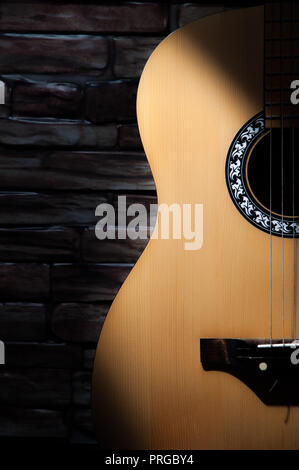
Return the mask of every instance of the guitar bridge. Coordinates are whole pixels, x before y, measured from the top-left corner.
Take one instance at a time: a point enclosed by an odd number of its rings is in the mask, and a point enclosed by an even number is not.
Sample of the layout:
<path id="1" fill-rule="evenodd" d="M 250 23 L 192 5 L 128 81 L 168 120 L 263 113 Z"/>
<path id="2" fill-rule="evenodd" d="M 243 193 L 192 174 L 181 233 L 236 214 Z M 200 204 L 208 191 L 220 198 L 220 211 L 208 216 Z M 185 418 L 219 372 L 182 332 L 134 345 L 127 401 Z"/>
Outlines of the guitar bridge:
<path id="1" fill-rule="evenodd" d="M 200 343 L 201 363 L 205 371 L 219 371 L 228 373 L 236 377 L 248 386 L 260 399 L 265 405 L 288 406 L 299 406 L 299 341 L 285 340 L 284 342 L 273 340 L 271 344 L 269 341 L 258 339 L 230 339 L 201 338 Z"/>

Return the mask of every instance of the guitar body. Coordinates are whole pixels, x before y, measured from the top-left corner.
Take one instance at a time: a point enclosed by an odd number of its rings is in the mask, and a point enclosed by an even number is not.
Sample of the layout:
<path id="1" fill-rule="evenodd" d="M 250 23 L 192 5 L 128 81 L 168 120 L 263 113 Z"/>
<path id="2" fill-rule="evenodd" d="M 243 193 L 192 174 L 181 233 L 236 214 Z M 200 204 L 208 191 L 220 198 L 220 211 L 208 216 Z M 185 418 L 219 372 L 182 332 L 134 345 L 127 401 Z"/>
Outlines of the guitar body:
<path id="1" fill-rule="evenodd" d="M 203 247 L 197 251 L 184 250 L 184 240 L 151 240 L 114 300 L 102 330 L 95 358 L 93 384 L 93 408 L 96 431 L 105 448 L 122 449 L 299 449 L 299 407 L 267 406 L 240 380 L 225 372 L 203 370 L 200 357 L 200 338 L 269 338 L 269 235 L 248 222 L 235 207 L 230 197 L 225 180 L 225 163 L 229 147 L 240 128 L 255 115 L 263 110 L 263 6 L 226 12 L 198 20 L 178 30 L 163 41 L 148 60 L 141 78 L 137 100 L 138 122 L 143 144 L 156 184 L 159 203 L 204 204 Z M 281 238 L 273 236 L 273 337 L 281 338 L 282 322 Z M 292 337 L 293 273 L 292 268 L 293 240 L 284 239 L 285 259 L 285 336 Z M 297 241 L 294 247 L 298 256 Z"/>

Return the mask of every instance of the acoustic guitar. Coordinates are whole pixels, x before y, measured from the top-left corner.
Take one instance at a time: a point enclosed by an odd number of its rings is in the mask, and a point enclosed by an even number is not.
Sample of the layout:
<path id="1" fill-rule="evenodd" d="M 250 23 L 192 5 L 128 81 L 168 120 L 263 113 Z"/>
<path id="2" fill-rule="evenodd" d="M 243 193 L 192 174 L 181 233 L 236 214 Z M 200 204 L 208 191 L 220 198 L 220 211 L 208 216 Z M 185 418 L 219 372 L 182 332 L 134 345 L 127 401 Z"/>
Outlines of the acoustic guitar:
<path id="1" fill-rule="evenodd" d="M 96 352 L 93 380 L 93 409 L 96 432 L 104 448 L 115 449 L 299 449 L 299 325 L 297 301 L 299 292 L 298 239 L 299 232 L 298 137 L 299 109 L 297 105 L 299 78 L 299 6 L 293 1 L 229 11 L 200 19 L 179 29 L 160 43 L 147 62 L 140 81 L 137 99 L 138 124 L 143 144 L 156 184 L 159 204 L 203 204 L 203 244 L 199 250 L 184 250 L 184 239 L 151 239 L 114 300 L 103 327 Z"/>

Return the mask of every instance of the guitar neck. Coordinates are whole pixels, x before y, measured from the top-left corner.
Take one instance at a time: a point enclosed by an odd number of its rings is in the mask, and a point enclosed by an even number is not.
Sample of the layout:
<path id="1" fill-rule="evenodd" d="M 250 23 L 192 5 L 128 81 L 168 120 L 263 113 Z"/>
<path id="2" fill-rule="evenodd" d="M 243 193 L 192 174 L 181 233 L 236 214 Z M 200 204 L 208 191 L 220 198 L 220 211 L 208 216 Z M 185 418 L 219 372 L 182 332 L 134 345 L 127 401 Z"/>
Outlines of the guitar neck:
<path id="1" fill-rule="evenodd" d="M 264 52 L 265 60 L 264 71 L 265 75 L 264 80 L 264 98 L 265 120 L 266 128 L 277 127 L 299 127 L 299 103 L 297 103 L 299 95 L 296 91 L 299 87 L 299 4 L 295 1 L 289 1 L 287 2 L 267 2 L 265 5 L 265 41 Z"/>

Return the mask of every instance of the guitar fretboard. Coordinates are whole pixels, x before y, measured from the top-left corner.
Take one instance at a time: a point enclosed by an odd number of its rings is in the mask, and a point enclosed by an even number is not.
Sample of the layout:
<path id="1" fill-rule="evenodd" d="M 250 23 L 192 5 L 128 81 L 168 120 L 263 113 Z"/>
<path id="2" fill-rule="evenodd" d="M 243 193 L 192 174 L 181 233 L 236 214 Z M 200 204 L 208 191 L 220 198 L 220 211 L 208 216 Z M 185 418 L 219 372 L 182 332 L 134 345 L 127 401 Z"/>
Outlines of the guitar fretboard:
<path id="1" fill-rule="evenodd" d="M 264 51 L 265 61 L 264 95 L 266 128 L 275 127 L 299 127 L 299 103 L 296 104 L 299 94 L 295 92 L 299 87 L 299 3 L 295 1 L 281 2 L 267 2 L 265 5 L 265 47 Z"/>

